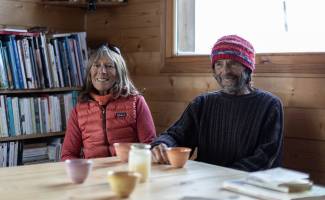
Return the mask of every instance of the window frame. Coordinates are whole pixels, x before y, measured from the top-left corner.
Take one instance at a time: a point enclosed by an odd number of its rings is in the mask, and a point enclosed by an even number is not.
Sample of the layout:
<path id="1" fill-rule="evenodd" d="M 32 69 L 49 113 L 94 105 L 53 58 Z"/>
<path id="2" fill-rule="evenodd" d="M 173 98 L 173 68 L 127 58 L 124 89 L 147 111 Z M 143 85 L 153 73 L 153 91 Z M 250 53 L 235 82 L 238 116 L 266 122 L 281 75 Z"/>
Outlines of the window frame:
<path id="1" fill-rule="evenodd" d="M 162 37 L 162 60 L 163 62 L 161 70 L 162 73 L 211 73 L 212 71 L 209 55 L 175 55 L 174 48 L 174 42 L 175 38 L 174 33 L 174 4 L 176 0 L 165 0 L 163 7 L 164 10 L 162 19 L 163 25 L 163 31 L 164 37 Z M 319 74 L 325 74 L 325 52 L 310 52 L 302 53 L 256 53 L 256 69 L 254 73 L 296 73 Z"/>

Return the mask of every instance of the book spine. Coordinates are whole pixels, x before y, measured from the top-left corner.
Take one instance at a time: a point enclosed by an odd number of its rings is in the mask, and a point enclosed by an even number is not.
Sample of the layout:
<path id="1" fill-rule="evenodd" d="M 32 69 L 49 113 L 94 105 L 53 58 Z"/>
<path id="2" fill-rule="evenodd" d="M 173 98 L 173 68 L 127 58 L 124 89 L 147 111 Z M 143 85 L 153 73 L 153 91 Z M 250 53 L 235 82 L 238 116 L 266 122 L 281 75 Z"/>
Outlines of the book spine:
<path id="1" fill-rule="evenodd" d="M 8 97 L 7 95 L 6 100 L 6 104 L 8 124 L 9 136 L 15 136 L 16 134 L 16 132 L 14 122 L 14 116 L 13 112 L 12 101 L 11 97 Z"/>
<path id="2" fill-rule="evenodd" d="M 15 37 L 11 37 L 11 42 L 13 45 L 14 57 L 16 64 L 17 71 L 18 75 L 19 87 L 19 89 L 24 89 L 25 87 L 23 79 L 24 79 L 22 72 L 22 69 L 20 61 L 18 48 L 17 43 L 17 41 L 13 38 Z"/>
<path id="3" fill-rule="evenodd" d="M 35 88 L 35 79 L 33 73 L 32 64 L 29 49 L 29 44 L 27 39 L 23 39 L 22 42 L 22 47 L 24 60 L 26 71 L 26 79 L 28 88 Z"/>
<path id="4" fill-rule="evenodd" d="M 60 54 L 60 56 L 62 60 L 61 59 L 63 74 L 64 81 L 65 83 L 65 87 L 71 87 L 71 81 L 68 63 L 66 49 L 64 43 L 63 39 L 62 41 L 61 39 L 59 42 Z"/>
<path id="5" fill-rule="evenodd" d="M 14 49 L 12 44 L 11 39 L 8 39 L 10 40 L 5 42 L 7 48 L 8 62 L 9 60 L 10 69 L 13 80 L 13 85 L 15 89 L 21 89 L 20 85 L 19 76 L 18 78 L 18 73 L 16 65 L 16 62 L 14 54 Z"/>
<path id="6" fill-rule="evenodd" d="M 12 104 L 14 117 L 14 121 L 16 133 L 16 135 L 21 135 L 21 130 L 20 119 L 19 102 L 18 97 L 12 97 Z"/>
<path id="7" fill-rule="evenodd" d="M 75 74 L 72 62 L 71 51 L 70 47 L 69 40 L 68 38 L 64 38 L 64 46 L 66 50 L 65 52 L 66 54 L 67 61 L 68 67 L 67 67 L 69 70 L 69 74 L 71 82 L 70 87 L 76 85 Z"/>
<path id="8" fill-rule="evenodd" d="M 6 109 L 5 97 L 4 95 L 0 95 L 0 108 L 1 124 L 1 136 L 3 137 L 7 137 L 9 136 L 8 131 L 8 125 L 7 120 L 8 122 L 6 112 L 7 112 Z"/>
<path id="9" fill-rule="evenodd" d="M 9 89 L 8 77 L 7 76 L 7 71 L 5 63 L 4 53 L 3 52 L 4 50 L 2 46 L 2 42 L 0 40 L 0 75 L 1 77 L 0 88 L 7 89 Z"/>
<path id="10" fill-rule="evenodd" d="M 23 89 L 28 88 L 26 77 L 26 69 L 25 64 L 23 60 L 24 60 L 22 46 L 22 41 L 20 40 L 15 41 L 17 42 L 17 47 L 18 55 L 20 66 L 20 68 L 22 76 Z"/>
<path id="11" fill-rule="evenodd" d="M 64 81 L 62 71 L 62 67 L 61 60 L 59 52 L 58 42 L 57 39 L 53 39 L 55 40 L 52 40 L 54 48 L 54 53 L 57 65 L 57 68 L 59 80 L 60 87 L 64 87 Z"/>

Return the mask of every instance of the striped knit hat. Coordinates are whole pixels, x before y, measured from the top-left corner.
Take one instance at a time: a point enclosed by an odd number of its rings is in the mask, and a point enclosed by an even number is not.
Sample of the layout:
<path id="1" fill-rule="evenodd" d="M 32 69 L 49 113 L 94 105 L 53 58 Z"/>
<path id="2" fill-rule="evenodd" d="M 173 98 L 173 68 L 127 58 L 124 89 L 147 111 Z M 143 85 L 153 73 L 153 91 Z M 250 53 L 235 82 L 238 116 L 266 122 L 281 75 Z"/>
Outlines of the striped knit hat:
<path id="1" fill-rule="evenodd" d="M 214 67 L 214 63 L 218 60 L 223 59 L 231 59 L 236 61 L 240 63 L 244 66 L 248 68 L 252 71 L 254 71 L 255 67 L 255 51 L 251 43 L 244 39 L 236 35 L 228 35 L 220 38 L 214 45 L 212 49 L 211 56 L 212 67 Z"/>

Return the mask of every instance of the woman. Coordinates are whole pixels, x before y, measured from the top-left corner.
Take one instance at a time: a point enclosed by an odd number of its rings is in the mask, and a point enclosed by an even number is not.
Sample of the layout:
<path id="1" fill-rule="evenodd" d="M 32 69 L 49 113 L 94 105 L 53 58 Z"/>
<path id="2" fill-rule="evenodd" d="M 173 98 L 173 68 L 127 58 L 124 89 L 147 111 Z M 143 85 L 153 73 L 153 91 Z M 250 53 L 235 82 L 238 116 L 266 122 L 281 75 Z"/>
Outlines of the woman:
<path id="1" fill-rule="evenodd" d="M 124 60 L 118 48 L 107 45 L 103 45 L 94 53 L 90 56 L 85 85 L 79 96 L 79 101 L 76 106 L 71 112 L 63 145 L 61 158 L 62 160 L 80 158 L 92 158 L 114 156 L 115 152 L 113 144 L 117 142 L 135 142 L 148 143 L 152 142 L 156 135 L 153 120 L 149 109 L 143 97 L 139 93 L 128 76 L 127 68 Z"/>

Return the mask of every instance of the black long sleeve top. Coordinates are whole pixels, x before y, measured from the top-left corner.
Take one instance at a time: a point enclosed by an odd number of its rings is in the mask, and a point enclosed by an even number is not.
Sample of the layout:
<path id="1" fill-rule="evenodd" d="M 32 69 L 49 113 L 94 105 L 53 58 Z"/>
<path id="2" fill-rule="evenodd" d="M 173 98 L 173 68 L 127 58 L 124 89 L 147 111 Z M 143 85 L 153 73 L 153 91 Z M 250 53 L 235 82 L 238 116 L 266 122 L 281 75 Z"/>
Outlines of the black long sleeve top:
<path id="1" fill-rule="evenodd" d="M 280 165 L 283 139 L 283 109 L 281 101 L 275 96 L 268 92 L 256 88 L 251 94 L 238 96 L 227 94 L 221 91 L 203 94 L 195 98 L 188 106 L 178 121 L 177 121 L 151 144 L 154 146 L 164 142 L 168 147 L 176 146 L 185 146 L 193 149 L 197 146 L 197 161 L 248 171 L 256 171 L 275 167 Z"/>

